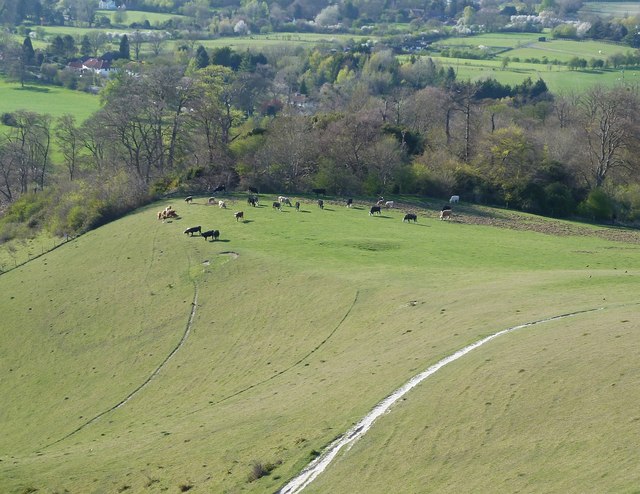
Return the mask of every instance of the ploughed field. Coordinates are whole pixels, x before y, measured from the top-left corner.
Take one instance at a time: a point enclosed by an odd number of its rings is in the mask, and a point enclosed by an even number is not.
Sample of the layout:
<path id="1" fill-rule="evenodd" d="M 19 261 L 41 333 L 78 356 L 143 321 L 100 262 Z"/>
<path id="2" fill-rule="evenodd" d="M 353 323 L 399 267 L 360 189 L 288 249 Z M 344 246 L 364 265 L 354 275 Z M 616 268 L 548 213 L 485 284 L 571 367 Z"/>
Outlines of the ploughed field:
<path id="1" fill-rule="evenodd" d="M 578 314 L 522 328 L 499 337 L 446 366 L 412 390 L 349 449 L 341 454 L 304 492 L 630 492 L 639 484 L 640 397 L 639 236 L 634 230 L 581 225 L 454 204 L 454 218 L 440 222 L 436 209 L 401 203 L 370 217 L 369 202 L 356 201 L 352 209 L 327 197 L 322 211 L 312 198 L 290 197 L 302 207 L 271 208 L 276 196 L 261 195 L 258 208 L 247 205 L 245 196 L 222 195 L 228 208 L 207 204 L 207 197 L 162 201 L 89 233 L 0 276 L 0 426 L 0 492 L 275 492 L 385 397 L 430 366 L 467 345 L 506 328 L 572 313 Z M 217 241 L 182 232 L 193 226 L 221 232 Z M 170 204 L 179 217 L 159 222 L 156 213 Z M 417 223 L 402 223 L 405 212 L 417 213 Z"/>

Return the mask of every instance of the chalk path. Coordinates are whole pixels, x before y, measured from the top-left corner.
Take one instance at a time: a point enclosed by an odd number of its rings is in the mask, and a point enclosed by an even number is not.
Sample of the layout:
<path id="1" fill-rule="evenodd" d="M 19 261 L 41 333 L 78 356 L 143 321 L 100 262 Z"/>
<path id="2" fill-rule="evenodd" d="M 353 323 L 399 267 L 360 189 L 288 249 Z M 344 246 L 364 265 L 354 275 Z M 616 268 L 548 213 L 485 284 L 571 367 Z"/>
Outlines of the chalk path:
<path id="1" fill-rule="evenodd" d="M 519 329 L 547 322 L 604 309 L 600 308 L 590 309 L 554 316 L 544 319 L 523 324 L 499 331 L 473 343 L 444 358 L 421 373 L 415 376 L 374 407 L 370 412 L 353 427 L 332 443 L 297 476 L 287 483 L 283 488 L 279 490 L 277 494 L 295 494 L 300 492 L 318 477 L 329 465 L 343 447 L 351 445 L 368 431 L 376 420 L 386 412 L 394 404 L 408 392 L 428 377 L 432 375 L 446 365 L 460 358 L 475 349 L 489 342 L 498 337 Z"/>

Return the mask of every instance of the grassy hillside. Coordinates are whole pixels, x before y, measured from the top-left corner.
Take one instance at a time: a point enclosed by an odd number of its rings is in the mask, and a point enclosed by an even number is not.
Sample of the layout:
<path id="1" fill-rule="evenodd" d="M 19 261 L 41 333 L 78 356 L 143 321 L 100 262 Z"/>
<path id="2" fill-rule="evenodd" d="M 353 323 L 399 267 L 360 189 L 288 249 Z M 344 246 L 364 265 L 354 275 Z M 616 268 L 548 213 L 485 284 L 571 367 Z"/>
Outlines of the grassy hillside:
<path id="1" fill-rule="evenodd" d="M 595 41 L 580 41 L 552 39 L 547 32 L 545 42 L 538 41 L 539 34 L 532 33 L 494 33 L 468 37 L 450 38 L 434 43 L 434 47 L 451 47 L 462 49 L 477 50 L 480 46 L 485 47 L 493 53 L 500 53 L 492 60 L 474 60 L 444 57 L 433 57 L 436 61 L 446 67 L 453 67 L 459 80 L 469 80 L 474 81 L 489 78 L 493 78 L 504 84 L 517 85 L 529 76 L 534 81 L 541 77 L 553 93 L 564 91 L 581 91 L 597 85 L 613 86 L 621 83 L 636 86 L 640 72 L 635 69 L 600 69 L 570 70 L 567 65 L 558 65 L 557 63 L 565 64 L 575 56 L 589 61 L 593 59 L 605 61 L 614 54 L 625 54 L 633 50 L 627 46 Z M 502 67 L 502 61 L 506 56 L 510 60 L 506 67 Z M 538 64 L 526 61 L 538 59 Z M 540 63 L 546 58 L 549 63 Z"/>
<path id="2" fill-rule="evenodd" d="M 0 379 L 2 439 L 0 443 L 0 492 L 43 492 L 274 492 L 392 391 L 440 359 L 481 338 L 507 327 L 575 311 L 598 308 L 602 310 L 525 328 L 501 337 L 445 368 L 419 386 L 309 487 L 309 492 L 388 492 L 389 485 L 401 486 L 405 492 L 460 492 L 517 491 L 630 492 L 638 483 L 637 427 L 639 328 L 637 301 L 640 249 L 636 233 L 521 217 L 517 221 L 495 210 L 479 215 L 462 205 L 451 223 L 437 220 L 435 210 L 418 210 L 418 224 L 402 223 L 403 209 L 384 211 L 381 217 L 369 217 L 365 203 L 351 210 L 329 201 L 322 211 L 310 200 L 303 200 L 302 212 L 272 210 L 270 197 L 263 197 L 261 208 L 249 208 L 239 197 L 225 210 L 206 205 L 203 197 L 191 205 L 172 201 L 182 219 L 161 223 L 154 214 L 169 202 L 158 203 L 83 236 L 0 277 Z M 210 242 L 181 233 L 194 224 L 221 230 L 220 241 Z M 235 222 L 233 211 L 244 209 L 246 221 Z M 606 240 L 614 234 L 627 241 Z M 270 468 L 270 475 L 251 480 Z"/>
<path id="3" fill-rule="evenodd" d="M 67 113 L 74 115 L 79 122 L 83 121 L 99 109 L 99 97 L 79 91 L 66 89 L 58 86 L 48 85 L 27 84 L 22 88 L 20 83 L 6 82 L 0 78 L 0 114 L 20 110 L 25 110 L 38 113 L 45 113 L 57 117 Z"/>

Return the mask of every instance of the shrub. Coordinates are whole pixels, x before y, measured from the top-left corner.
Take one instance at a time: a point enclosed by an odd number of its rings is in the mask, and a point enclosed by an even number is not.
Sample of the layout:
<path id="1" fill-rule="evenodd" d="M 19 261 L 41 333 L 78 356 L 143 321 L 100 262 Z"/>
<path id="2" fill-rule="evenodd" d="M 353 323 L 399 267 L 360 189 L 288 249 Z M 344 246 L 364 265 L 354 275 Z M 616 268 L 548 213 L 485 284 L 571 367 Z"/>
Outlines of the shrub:
<path id="1" fill-rule="evenodd" d="M 12 113 L 3 113 L 0 118 L 0 120 L 4 125 L 8 126 L 13 127 L 17 126 L 17 122 L 14 114 Z"/>
<path id="2" fill-rule="evenodd" d="M 248 481 L 252 482 L 270 474 L 281 462 L 281 461 L 274 463 L 263 463 L 258 461 L 254 461 L 251 466 L 251 471 L 248 477 Z"/>
<path id="3" fill-rule="evenodd" d="M 553 183 L 548 185 L 544 188 L 545 198 L 543 209 L 543 213 L 556 217 L 567 217 L 574 213 L 575 209 L 575 201 L 569 188 L 569 187 L 561 183 Z"/>
<path id="4" fill-rule="evenodd" d="M 578 207 L 578 214 L 586 218 L 598 221 L 609 220 L 614 216 L 614 205 L 613 201 L 602 188 L 596 188 L 591 191 L 587 197 Z"/>

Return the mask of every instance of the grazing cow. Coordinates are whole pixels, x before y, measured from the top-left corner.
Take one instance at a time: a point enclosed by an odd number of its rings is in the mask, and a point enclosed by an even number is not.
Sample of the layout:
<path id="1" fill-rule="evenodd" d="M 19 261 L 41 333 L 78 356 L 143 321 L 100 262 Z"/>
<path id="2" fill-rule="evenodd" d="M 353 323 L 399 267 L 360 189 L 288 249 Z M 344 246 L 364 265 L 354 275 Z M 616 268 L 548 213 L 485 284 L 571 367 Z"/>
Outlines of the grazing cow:
<path id="1" fill-rule="evenodd" d="M 394 206 L 394 201 L 386 201 L 385 203 L 385 207 L 388 208 L 393 208 Z"/>
<path id="2" fill-rule="evenodd" d="M 193 199 L 193 196 L 188 196 L 185 198 L 185 202 L 190 203 L 188 204 L 192 203 Z"/>
<path id="3" fill-rule="evenodd" d="M 249 196 L 247 200 L 247 203 L 252 206 L 255 207 L 256 207 L 257 201 L 255 197 L 251 196 Z"/>
<path id="4" fill-rule="evenodd" d="M 321 210 L 322 209 L 324 208 L 324 201 L 322 199 L 318 199 L 317 203 Z"/>
<path id="5" fill-rule="evenodd" d="M 412 221 L 417 222 L 417 215 L 413 213 L 408 213 L 404 215 L 403 222 L 410 222 Z"/>
<path id="6" fill-rule="evenodd" d="M 184 232 L 186 234 L 190 234 L 188 235 L 193 236 L 194 233 L 202 233 L 201 230 L 201 226 L 194 226 L 196 227 L 191 227 L 186 229 Z"/>
<path id="7" fill-rule="evenodd" d="M 213 192 L 219 192 L 226 191 L 226 186 L 224 184 L 220 184 L 222 185 L 218 185 L 215 189 L 214 187 Z"/>
<path id="8" fill-rule="evenodd" d="M 381 207 L 376 205 L 377 206 L 372 206 L 370 209 L 369 215 L 373 215 L 376 213 L 379 215 L 381 215 Z"/>
<path id="9" fill-rule="evenodd" d="M 281 203 L 277 202 L 273 202 L 272 207 L 274 209 L 279 209 L 277 210 L 281 211 Z"/>
<path id="10" fill-rule="evenodd" d="M 293 205 L 288 197 L 284 197 L 282 201 L 281 200 L 282 204 L 286 204 L 291 207 Z"/>
<path id="11" fill-rule="evenodd" d="M 296 211 L 299 211 L 300 209 L 300 202 L 298 201 L 296 201 L 295 206 Z"/>
<path id="12" fill-rule="evenodd" d="M 177 212 L 175 210 L 171 209 L 168 209 L 164 211 L 164 218 L 177 218 L 178 216 Z"/>
<path id="13" fill-rule="evenodd" d="M 452 203 L 459 203 L 459 199 L 460 199 L 459 195 L 452 195 L 450 198 L 449 202 Z"/>
<path id="14" fill-rule="evenodd" d="M 256 194 L 258 194 L 258 189 L 254 187 L 250 186 L 248 188 L 249 192 Z"/>
<path id="15" fill-rule="evenodd" d="M 217 240 L 220 234 L 219 230 L 210 230 L 206 231 L 201 234 L 202 236 L 205 240 L 208 238 L 212 238 L 212 242 L 213 241 Z"/>
<path id="16" fill-rule="evenodd" d="M 451 218 L 452 214 L 452 210 L 448 209 L 449 210 L 442 210 L 440 213 L 440 220 L 448 220 Z"/>
<path id="17" fill-rule="evenodd" d="M 219 208 L 226 209 L 226 205 L 225 201 L 221 200 L 219 200 L 218 203 Z"/>
<path id="18" fill-rule="evenodd" d="M 217 199 L 214 197 L 209 197 L 208 200 L 208 204 L 215 204 L 217 203 Z"/>
<path id="19" fill-rule="evenodd" d="M 325 195 L 326 193 L 326 189 L 324 188 L 315 188 L 311 190 L 317 195 Z"/>
<path id="20" fill-rule="evenodd" d="M 235 213 L 234 216 L 237 222 L 240 219 L 244 219 L 244 215 L 243 211 L 239 211 Z"/>
<path id="21" fill-rule="evenodd" d="M 351 198 L 350 198 L 346 200 L 346 207 L 351 208 L 353 203 L 353 199 Z"/>

